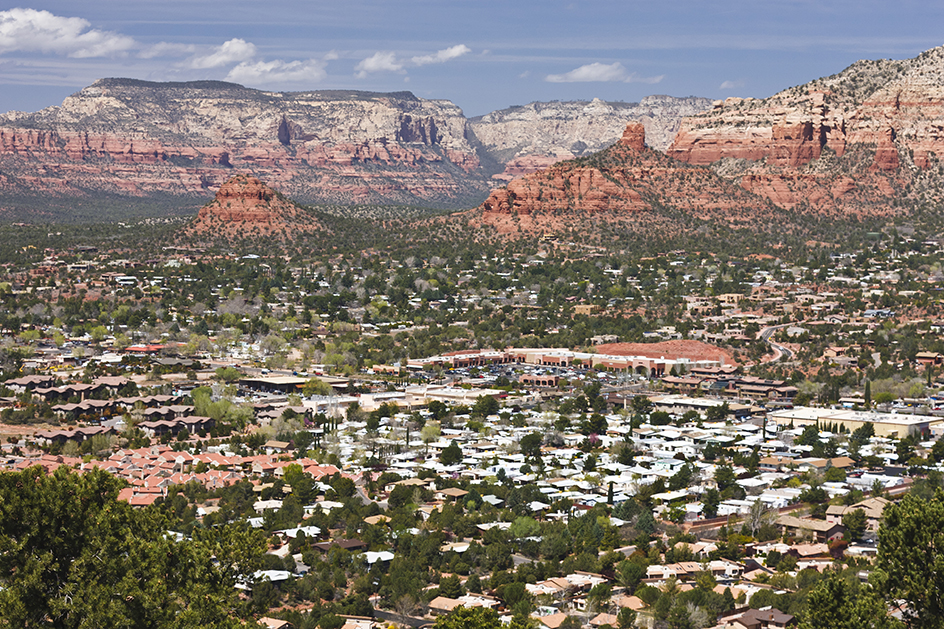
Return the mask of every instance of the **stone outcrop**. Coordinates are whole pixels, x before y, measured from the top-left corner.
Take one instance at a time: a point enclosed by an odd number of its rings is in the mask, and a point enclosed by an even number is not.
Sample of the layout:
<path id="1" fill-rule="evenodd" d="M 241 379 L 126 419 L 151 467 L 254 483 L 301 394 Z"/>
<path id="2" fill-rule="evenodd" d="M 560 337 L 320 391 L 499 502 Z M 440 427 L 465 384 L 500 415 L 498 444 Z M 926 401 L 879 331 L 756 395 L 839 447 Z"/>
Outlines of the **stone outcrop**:
<path id="1" fill-rule="evenodd" d="M 237 171 L 251 173 L 304 203 L 353 203 L 416 204 L 465 207 L 481 202 L 493 185 L 490 176 L 508 169 L 508 178 L 615 143 L 628 119 L 643 117 L 650 126 L 670 129 L 685 115 L 708 106 L 707 99 L 656 97 L 635 106 L 619 103 L 536 103 L 510 113 L 497 112 L 470 122 L 453 102 L 418 98 L 409 92 L 381 93 L 351 91 L 265 92 L 223 82 L 154 83 L 127 79 L 103 79 L 65 99 L 61 105 L 33 113 L 11 112 L 0 115 L 0 171 L 11 176 L 0 183 L 0 194 L 28 192 L 65 196 L 107 193 L 142 197 L 166 195 L 204 197 Z"/>
<path id="2" fill-rule="evenodd" d="M 708 110 L 711 103 L 709 99 L 695 97 L 679 98 L 658 95 L 643 98 L 639 103 L 607 102 L 597 99 L 590 102 L 571 102 L 533 103 L 501 110 L 470 119 L 470 128 L 484 153 L 483 160 L 505 167 L 493 175 L 493 179 L 506 180 L 542 169 L 554 163 L 593 154 L 617 142 L 628 121 L 638 121 L 644 126 L 650 147 L 665 151 L 673 139 L 683 116 L 689 116 Z"/>
<path id="3" fill-rule="evenodd" d="M 595 216 L 594 220 L 631 222 L 649 211 L 668 207 L 683 211 L 693 218 L 720 218 L 733 224 L 754 219 L 767 213 L 767 202 L 706 169 L 684 164 L 646 146 L 644 126 L 640 123 L 629 123 L 616 144 L 594 155 L 559 163 L 544 170 L 514 179 L 503 188 L 494 190 L 477 211 L 481 224 L 491 226 L 504 233 L 520 228 L 524 220 L 529 230 L 554 230 L 567 227 L 567 217 Z"/>
<path id="4" fill-rule="evenodd" d="M 816 209 L 845 212 L 882 212 L 900 204 L 903 191 L 934 178 L 939 156 L 944 154 L 944 48 L 934 48 L 913 59 L 899 60 L 860 61 L 835 75 L 783 91 L 765 99 L 731 98 L 713 103 L 711 111 L 682 120 L 678 134 L 666 154 L 690 164 L 710 165 L 719 173 L 787 208 L 806 202 Z"/>
<path id="5" fill-rule="evenodd" d="M 233 177 L 221 185 L 213 200 L 200 209 L 197 218 L 186 227 L 185 233 L 199 237 L 215 240 L 221 238 L 240 238 L 262 236 L 289 239 L 301 233 L 312 232 L 322 229 L 318 221 L 307 212 L 253 176 L 241 174 Z"/>

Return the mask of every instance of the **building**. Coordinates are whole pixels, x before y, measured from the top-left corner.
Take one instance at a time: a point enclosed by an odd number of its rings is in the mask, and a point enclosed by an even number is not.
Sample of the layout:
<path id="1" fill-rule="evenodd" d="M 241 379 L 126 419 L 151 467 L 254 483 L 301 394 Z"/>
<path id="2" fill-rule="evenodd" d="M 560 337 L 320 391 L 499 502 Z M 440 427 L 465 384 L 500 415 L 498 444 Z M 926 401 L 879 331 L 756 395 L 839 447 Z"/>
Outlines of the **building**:
<path id="1" fill-rule="evenodd" d="M 800 407 L 779 410 L 768 413 L 768 417 L 782 427 L 802 428 L 808 425 L 814 425 L 822 427 L 831 426 L 833 430 L 841 429 L 850 433 L 866 424 L 871 424 L 876 437 L 900 438 L 910 435 L 929 435 L 934 427 L 944 428 L 944 418 L 909 414 L 885 413 L 844 409 L 835 409 Z"/>

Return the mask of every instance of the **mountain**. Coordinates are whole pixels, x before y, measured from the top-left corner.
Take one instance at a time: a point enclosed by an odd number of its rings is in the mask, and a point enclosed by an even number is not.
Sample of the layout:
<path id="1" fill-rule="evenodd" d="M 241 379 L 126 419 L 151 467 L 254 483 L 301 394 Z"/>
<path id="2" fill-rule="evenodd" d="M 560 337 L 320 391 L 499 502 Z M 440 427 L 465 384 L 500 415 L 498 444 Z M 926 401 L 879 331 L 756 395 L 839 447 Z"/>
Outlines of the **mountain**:
<path id="1" fill-rule="evenodd" d="M 303 203 L 437 205 L 449 208 L 478 204 L 492 188 L 491 175 L 504 171 L 506 161 L 517 156 L 546 155 L 565 145 L 569 151 L 614 142 L 630 116 L 646 116 L 666 129 L 678 124 L 681 115 L 710 104 L 705 100 L 658 97 L 646 106 L 603 103 L 532 104 L 520 109 L 542 113 L 532 117 L 501 112 L 471 121 L 450 101 L 421 99 L 408 92 L 382 93 L 351 91 L 266 92 L 224 82 L 155 83 L 129 79 L 103 79 L 65 99 L 62 104 L 33 113 L 11 112 L 0 115 L 0 205 L 25 193 L 63 199 L 110 195 L 120 197 L 206 197 L 235 172 L 249 173 L 278 187 L 282 192 Z"/>
<path id="2" fill-rule="evenodd" d="M 213 200 L 199 210 L 197 218 L 184 228 L 184 234 L 200 238 L 214 240 L 263 236 L 291 240 L 298 234 L 321 230 L 322 226 L 305 210 L 256 178 L 248 175 L 241 174 L 233 177 L 221 185 Z"/>
<path id="3" fill-rule="evenodd" d="M 733 98 L 714 102 L 710 111 L 684 119 L 667 155 L 690 164 L 709 165 L 715 171 L 783 207 L 807 206 L 825 212 L 847 214 L 892 212 L 904 202 L 937 202 L 942 199 L 939 155 L 944 154 L 944 46 L 905 60 L 859 61 L 839 73 L 779 92 L 767 99 Z"/>
<path id="4" fill-rule="evenodd" d="M 704 220 L 717 220 L 733 228 L 750 225 L 764 220 L 771 215 L 771 204 L 703 167 L 685 164 L 647 146 L 645 140 L 645 127 L 640 123 L 629 123 L 617 143 L 591 156 L 562 162 L 543 170 L 514 179 L 503 188 L 494 190 L 483 204 L 469 215 L 473 225 L 488 226 L 505 235 L 572 231 L 577 227 L 597 233 L 607 224 L 625 224 L 638 231 L 657 230 L 663 233 L 697 230 Z"/>
<path id="5" fill-rule="evenodd" d="M 612 145 L 620 136 L 629 121 L 641 122 L 645 128 L 648 145 L 664 152 L 677 132 L 681 118 L 708 110 L 712 104 L 709 99 L 696 97 L 678 98 L 659 95 L 645 97 L 639 103 L 607 102 L 597 99 L 590 102 L 536 102 L 497 111 L 470 119 L 470 125 L 487 158 L 504 167 L 493 179 L 506 180 L 541 169 L 559 161 L 589 155 Z"/>

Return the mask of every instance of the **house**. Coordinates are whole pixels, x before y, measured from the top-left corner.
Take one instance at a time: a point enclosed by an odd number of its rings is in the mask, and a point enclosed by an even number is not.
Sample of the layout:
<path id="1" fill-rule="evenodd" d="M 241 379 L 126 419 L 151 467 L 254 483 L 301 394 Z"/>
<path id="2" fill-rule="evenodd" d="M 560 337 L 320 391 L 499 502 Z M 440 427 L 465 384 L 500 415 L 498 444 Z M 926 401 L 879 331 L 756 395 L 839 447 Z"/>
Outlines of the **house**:
<path id="1" fill-rule="evenodd" d="M 545 616 L 537 617 L 540 629 L 557 629 L 568 617 L 567 613 L 560 612 Z"/>
<path id="2" fill-rule="evenodd" d="M 354 539 L 338 539 L 331 541 L 312 544 L 312 547 L 326 554 L 330 552 L 335 547 L 354 552 L 365 550 L 369 547 L 365 542 Z"/>
<path id="3" fill-rule="evenodd" d="M 737 618 L 732 619 L 730 623 L 725 625 L 734 629 L 785 629 L 796 624 L 796 620 L 794 616 L 785 613 L 775 608 L 762 610 L 750 609 L 742 614 Z"/>
<path id="4" fill-rule="evenodd" d="M 442 596 L 438 596 L 430 601 L 428 607 L 430 615 L 435 616 L 445 615 L 451 612 L 457 607 L 464 606 L 464 602 L 460 600 Z"/>
<path id="5" fill-rule="evenodd" d="M 457 488 L 445 488 L 435 493 L 434 498 L 445 501 L 450 500 L 457 501 L 465 496 L 470 492 Z"/>
<path id="6" fill-rule="evenodd" d="M 342 629 L 370 629 L 375 626 L 374 623 L 374 619 L 369 617 L 343 615 L 338 616 L 345 621 L 341 628 Z"/>
<path id="7" fill-rule="evenodd" d="M 855 510 L 860 509 L 864 511 L 866 515 L 866 528 L 870 531 L 877 531 L 884 509 L 891 501 L 881 497 L 875 497 L 866 499 L 850 506 L 840 505 L 832 505 L 827 508 L 826 517 L 827 522 L 836 523 L 841 524 L 843 516 Z"/>
<path id="8" fill-rule="evenodd" d="M 782 529 L 784 534 L 793 537 L 801 537 L 812 536 L 817 542 L 826 542 L 841 538 L 845 530 L 841 524 L 820 520 L 793 517 L 784 515 L 778 518 L 777 523 Z"/>

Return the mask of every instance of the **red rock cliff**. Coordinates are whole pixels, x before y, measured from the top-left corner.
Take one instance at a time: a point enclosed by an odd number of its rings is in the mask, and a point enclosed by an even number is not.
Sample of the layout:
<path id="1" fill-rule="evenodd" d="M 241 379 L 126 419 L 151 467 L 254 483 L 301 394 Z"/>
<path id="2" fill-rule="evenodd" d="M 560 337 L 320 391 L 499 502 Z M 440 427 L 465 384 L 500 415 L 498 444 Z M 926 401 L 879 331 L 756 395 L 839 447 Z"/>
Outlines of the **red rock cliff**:
<path id="1" fill-rule="evenodd" d="M 666 154 L 686 163 L 712 166 L 719 173 L 787 208 L 805 202 L 818 209 L 836 209 L 846 213 L 895 211 L 913 180 L 940 178 L 933 170 L 944 151 L 944 48 L 936 48 L 904 61 L 887 60 L 858 62 L 841 73 L 787 90 L 763 100 L 731 98 L 715 102 L 711 111 L 682 120 L 678 134 Z M 851 177 L 855 183 L 852 187 L 839 181 Z"/>
<path id="2" fill-rule="evenodd" d="M 274 236 L 288 238 L 299 232 L 309 232 L 321 229 L 317 221 L 293 202 L 287 200 L 257 178 L 246 175 L 238 175 L 225 182 L 219 189 L 214 200 L 201 208 L 195 221 L 187 227 L 187 232 L 198 236 L 223 237 Z"/>
<path id="3" fill-rule="evenodd" d="M 704 169 L 683 164 L 645 146 L 645 134 L 641 124 L 630 123 L 619 141 L 608 149 L 588 157 L 560 163 L 541 171 L 515 179 L 502 189 L 494 190 L 478 210 L 483 224 L 490 225 L 505 233 L 523 229 L 540 230 L 565 228 L 568 220 L 592 216 L 600 220 L 630 221 L 656 207 L 669 206 L 687 211 L 695 216 L 713 217 L 765 211 L 763 201 Z"/>

